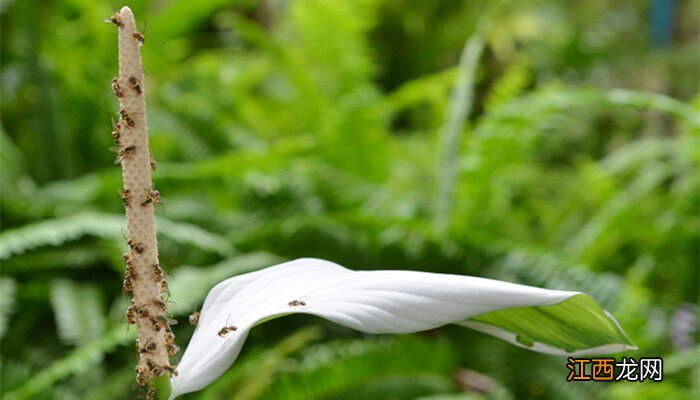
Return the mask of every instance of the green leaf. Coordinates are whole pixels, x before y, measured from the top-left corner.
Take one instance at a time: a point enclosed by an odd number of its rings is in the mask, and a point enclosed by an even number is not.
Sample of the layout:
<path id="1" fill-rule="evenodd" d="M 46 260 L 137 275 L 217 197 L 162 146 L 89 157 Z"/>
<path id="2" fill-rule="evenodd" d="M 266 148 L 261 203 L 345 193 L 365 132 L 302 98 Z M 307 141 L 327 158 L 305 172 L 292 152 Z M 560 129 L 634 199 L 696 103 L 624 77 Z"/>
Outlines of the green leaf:
<path id="1" fill-rule="evenodd" d="M 476 316 L 460 324 L 493 335 L 524 348 L 556 354 L 575 353 L 579 350 L 585 350 L 590 353 L 599 349 L 601 353 L 606 353 L 605 349 L 610 346 L 631 350 L 636 348 L 612 317 L 598 305 L 594 299 L 584 294 L 578 294 L 556 305 L 515 308 L 497 311 Z"/>
<path id="2" fill-rule="evenodd" d="M 0 339 L 2 339 L 6 330 L 9 317 L 14 308 L 14 296 L 16 288 L 16 284 L 14 280 L 10 278 L 0 278 Z"/>
<path id="3" fill-rule="evenodd" d="M 96 287 L 76 284 L 71 281 L 62 279 L 54 281 L 51 286 L 51 300 L 57 324 L 59 337 L 68 344 L 77 345 L 88 342 L 97 338 L 103 333 L 106 323 L 100 294 Z"/>

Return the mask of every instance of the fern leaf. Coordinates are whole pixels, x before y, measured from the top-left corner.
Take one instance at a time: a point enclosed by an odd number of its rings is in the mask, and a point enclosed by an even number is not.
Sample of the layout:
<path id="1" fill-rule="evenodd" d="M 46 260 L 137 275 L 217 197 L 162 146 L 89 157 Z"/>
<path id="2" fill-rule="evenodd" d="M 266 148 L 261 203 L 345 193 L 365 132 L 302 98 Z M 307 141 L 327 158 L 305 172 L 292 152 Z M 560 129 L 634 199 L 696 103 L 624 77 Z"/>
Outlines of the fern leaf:
<path id="1" fill-rule="evenodd" d="M 450 218 L 456 181 L 462 132 L 464 127 L 466 117 L 472 112 L 476 71 L 484 46 L 485 29 L 489 21 L 487 16 L 480 23 L 472 37 L 467 41 L 462 52 L 457 79 L 455 83 L 445 121 L 440 133 L 439 143 L 440 149 L 440 165 L 437 178 L 438 186 L 437 190 L 434 222 L 436 230 L 440 232 L 444 231 L 448 226 Z"/>
<path id="2" fill-rule="evenodd" d="M 573 259 L 577 259 L 583 255 L 587 250 L 591 248 L 609 226 L 613 223 L 615 218 L 626 210 L 635 206 L 637 202 L 646 197 L 649 193 L 660 185 L 668 176 L 671 171 L 667 167 L 660 165 L 643 171 L 637 179 L 629 185 L 629 187 L 620 193 L 600 210 L 579 232 L 579 234 L 570 241 L 565 250 L 568 255 Z"/>
<path id="3" fill-rule="evenodd" d="M 50 297 L 58 329 L 59 336 L 63 342 L 73 345 L 81 345 L 97 338 L 103 333 L 106 324 L 104 312 L 102 308 L 102 299 L 97 289 L 93 286 L 76 284 L 68 280 L 57 280 L 51 283 Z"/>
<path id="4" fill-rule="evenodd" d="M 383 338 L 372 340 L 341 341 L 311 347 L 305 352 L 294 371 L 283 375 L 260 397 L 264 399 L 306 400 L 331 398 L 338 399 L 352 394 L 362 398 L 359 393 L 382 393 L 379 387 L 383 384 L 391 386 L 391 381 L 397 379 L 402 381 L 402 391 L 415 394 L 423 392 L 434 393 L 452 389 L 449 374 L 454 364 L 451 350 L 446 341 L 422 339 L 416 336 L 397 338 Z"/>
<path id="5" fill-rule="evenodd" d="M 124 224 L 123 218 L 115 215 L 92 213 L 83 213 L 61 218 L 39 222 L 4 232 L 0 236 L 0 260 L 6 259 L 15 254 L 20 254 L 38 247 L 48 245 L 58 246 L 87 234 L 100 237 L 118 237 Z"/>
<path id="6" fill-rule="evenodd" d="M 14 280 L 10 278 L 0 278 L 0 340 L 3 338 L 7 328 L 9 317 L 14 308 L 14 296 L 16 289 L 16 284 Z"/>
<path id="7" fill-rule="evenodd" d="M 506 72 L 493 86 L 489 95 L 485 101 L 485 108 L 486 112 L 490 112 L 495 109 L 519 96 L 523 91 L 532 81 L 532 75 L 526 62 L 522 61 L 511 65 Z"/>
<path id="8" fill-rule="evenodd" d="M 173 302 L 168 310 L 176 316 L 192 312 L 204 293 L 215 284 L 224 278 L 262 268 L 280 260 L 276 256 L 264 253 L 252 253 L 237 256 L 207 268 L 183 267 L 178 268 L 172 279 L 171 290 Z M 124 326 L 120 325 L 112 328 L 99 338 L 78 347 L 66 357 L 53 362 L 48 367 L 31 378 L 24 384 L 2 398 L 6 400 L 24 400 L 44 392 L 61 380 L 66 378 L 100 362 L 104 354 L 111 351 L 118 346 L 132 342 L 136 335 L 135 330 L 127 331 Z"/>
<path id="9" fill-rule="evenodd" d="M 189 244 L 197 248 L 215 253 L 225 257 L 233 254 L 234 250 L 231 244 L 223 237 L 203 229 L 196 225 L 180 222 L 176 222 L 163 218 L 159 218 L 157 222 L 160 234 L 182 244 Z"/>
<path id="10" fill-rule="evenodd" d="M 88 212 L 36 223 L 17 228 L 0 234 L 0 260 L 6 259 L 13 255 L 23 253 L 41 246 L 51 245 L 58 246 L 86 235 L 108 238 L 116 238 L 120 237 L 124 223 L 124 217 L 112 214 Z M 233 250 L 230 244 L 222 237 L 191 224 L 176 222 L 163 218 L 159 218 L 158 223 L 161 228 L 158 233 L 179 242 L 193 245 L 207 251 L 212 251 L 225 256 L 232 254 Z"/>

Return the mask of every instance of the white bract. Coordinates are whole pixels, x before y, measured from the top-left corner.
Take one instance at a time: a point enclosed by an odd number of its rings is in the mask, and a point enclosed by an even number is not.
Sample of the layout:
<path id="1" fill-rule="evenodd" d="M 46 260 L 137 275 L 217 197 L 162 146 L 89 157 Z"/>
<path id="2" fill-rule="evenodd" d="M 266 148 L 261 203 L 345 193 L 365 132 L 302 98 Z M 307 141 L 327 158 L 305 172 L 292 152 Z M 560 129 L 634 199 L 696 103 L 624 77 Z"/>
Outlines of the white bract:
<path id="1" fill-rule="evenodd" d="M 173 397 L 202 389 L 225 372 L 237 357 L 251 328 L 264 321 L 293 313 L 311 314 L 359 331 L 378 334 L 417 332 L 455 323 L 493 335 L 519 346 L 550 354 L 571 355 L 612 353 L 635 348 L 612 316 L 606 312 L 589 296 L 577 292 L 543 289 L 482 278 L 412 271 L 354 271 L 328 261 L 317 259 L 300 259 L 228 279 L 215 286 L 207 295 L 195 332 L 177 368 L 179 374 L 172 378 Z"/>

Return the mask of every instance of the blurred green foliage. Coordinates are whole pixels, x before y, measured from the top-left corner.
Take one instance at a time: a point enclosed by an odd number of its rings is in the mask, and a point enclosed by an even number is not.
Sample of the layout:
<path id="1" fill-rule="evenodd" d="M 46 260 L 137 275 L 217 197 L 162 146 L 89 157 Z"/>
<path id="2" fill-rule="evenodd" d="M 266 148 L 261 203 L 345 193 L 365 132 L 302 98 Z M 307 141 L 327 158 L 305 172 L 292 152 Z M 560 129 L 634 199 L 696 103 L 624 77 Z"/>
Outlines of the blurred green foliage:
<path id="1" fill-rule="evenodd" d="M 700 220 L 700 115 L 697 1 L 660 2 L 672 7 L 670 41 L 654 40 L 657 1 L 512 1 L 492 9 L 483 1 L 353 0 L 177 0 L 129 2 L 146 37 L 143 51 L 151 145 L 159 164 L 153 179 L 167 202 L 158 212 L 161 263 L 172 276 L 173 316 L 184 322 L 213 284 L 224 278 L 299 256 L 323 257 L 353 268 L 408 268 L 492 277 L 540 286 L 589 292 L 614 314 L 640 349 L 627 356 L 666 358 L 663 383 L 566 384 L 565 360 L 523 350 L 456 326 L 407 337 L 367 337 L 310 317 L 289 317 L 257 327 L 235 367 L 204 391 L 184 398 L 221 399 L 304 399 L 699 398 L 698 338 L 683 326 L 697 317 Z M 101 21 L 122 4 L 84 0 L 1 2 L 2 128 L 0 135 L 1 194 L 0 283 L 1 393 L 9 399 L 126 399 L 135 396 L 133 336 L 121 322 L 127 299 L 121 293 L 124 212 L 118 194 L 122 179 L 111 152 L 110 117 L 116 118 L 117 102 L 108 86 L 117 69 L 116 32 Z M 486 14 L 492 13 L 475 73 L 472 111 L 459 127 L 454 159 L 441 159 L 442 135 L 462 47 Z M 447 227 L 437 230 L 435 202 L 440 184 L 449 186 Z M 193 329 L 182 322 L 175 331 L 182 348 Z M 457 171 L 454 181 L 442 181 L 445 167 Z M 488 386 L 480 393 L 468 389 L 485 378 Z"/>

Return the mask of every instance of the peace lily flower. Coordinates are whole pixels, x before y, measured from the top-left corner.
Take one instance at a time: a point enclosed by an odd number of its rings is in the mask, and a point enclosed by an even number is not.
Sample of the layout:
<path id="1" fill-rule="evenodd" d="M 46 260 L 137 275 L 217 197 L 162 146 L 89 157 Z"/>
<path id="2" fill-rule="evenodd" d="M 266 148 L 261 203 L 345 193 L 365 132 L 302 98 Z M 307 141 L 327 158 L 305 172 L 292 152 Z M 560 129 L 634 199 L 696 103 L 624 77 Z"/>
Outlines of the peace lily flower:
<path id="1" fill-rule="evenodd" d="M 412 271 L 354 271 L 328 261 L 308 258 L 288 262 L 228 279 L 215 286 L 206 297 L 197 327 L 177 369 L 179 374 L 172 378 L 172 399 L 179 395 L 200 390 L 224 373 L 237 358 L 250 330 L 257 324 L 293 313 L 311 314 L 362 332 L 378 334 L 412 333 L 431 329 L 453 323 L 481 331 L 530 350 L 557 355 L 576 355 L 613 353 L 635 348 L 613 316 L 602 309 L 594 299 L 580 292 L 550 290 L 475 277 Z"/>

